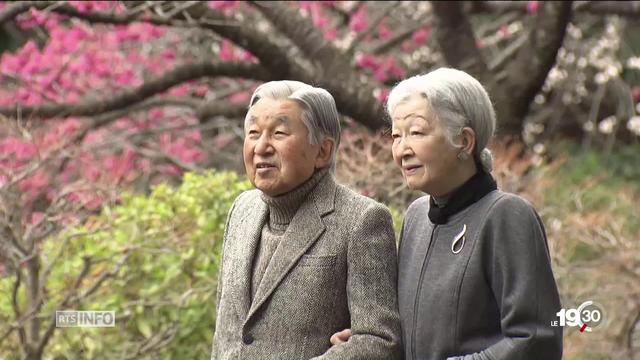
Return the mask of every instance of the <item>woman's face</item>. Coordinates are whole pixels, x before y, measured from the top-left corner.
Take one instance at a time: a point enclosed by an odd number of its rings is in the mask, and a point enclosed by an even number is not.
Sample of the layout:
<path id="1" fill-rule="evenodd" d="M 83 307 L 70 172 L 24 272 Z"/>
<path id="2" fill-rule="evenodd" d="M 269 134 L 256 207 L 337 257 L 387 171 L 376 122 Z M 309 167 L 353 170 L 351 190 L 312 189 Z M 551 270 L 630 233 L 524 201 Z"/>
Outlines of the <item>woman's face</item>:
<path id="1" fill-rule="evenodd" d="M 420 95 L 414 95 L 404 102 L 397 105 L 392 114 L 392 134 L 393 142 L 392 149 L 394 161 L 401 169 L 404 178 L 409 188 L 422 191 L 430 195 L 441 196 L 447 195 L 459 185 L 457 179 L 460 163 L 457 157 L 459 150 L 450 143 L 446 136 L 446 131 L 431 109 L 426 98 Z"/>

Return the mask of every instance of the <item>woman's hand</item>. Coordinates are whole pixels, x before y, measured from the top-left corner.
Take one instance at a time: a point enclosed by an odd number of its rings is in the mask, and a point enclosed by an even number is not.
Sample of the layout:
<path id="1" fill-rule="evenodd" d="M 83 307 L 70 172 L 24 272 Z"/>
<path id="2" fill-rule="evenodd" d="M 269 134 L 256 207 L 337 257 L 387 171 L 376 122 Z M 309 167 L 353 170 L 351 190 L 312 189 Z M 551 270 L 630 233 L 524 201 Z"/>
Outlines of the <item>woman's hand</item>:
<path id="1" fill-rule="evenodd" d="M 352 335 L 351 329 L 345 329 L 341 331 L 336 333 L 331 336 L 330 341 L 332 345 L 339 345 L 344 343 L 347 342 Z"/>

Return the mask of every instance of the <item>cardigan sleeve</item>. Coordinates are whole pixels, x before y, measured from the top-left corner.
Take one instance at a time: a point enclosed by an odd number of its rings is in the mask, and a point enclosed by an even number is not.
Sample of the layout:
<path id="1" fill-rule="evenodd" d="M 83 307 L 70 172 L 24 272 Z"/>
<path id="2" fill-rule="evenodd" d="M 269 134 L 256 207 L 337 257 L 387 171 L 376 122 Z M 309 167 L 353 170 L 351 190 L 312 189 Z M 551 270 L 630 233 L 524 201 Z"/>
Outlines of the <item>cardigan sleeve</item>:
<path id="1" fill-rule="evenodd" d="M 557 319 L 556 314 L 561 308 L 559 296 L 552 271 L 546 235 L 542 222 L 532 206 L 525 200 L 515 195 L 509 195 L 498 201 L 489 212 L 483 233 L 483 256 L 485 256 L 485 273 L 500 310 L 500 322 L 503 339 L 481 352 L 452 358 L 458 360 L 519 360 L 538 359 L 553 360 L 562 358 L 562 327 L 551 327 L 551 321 Z"/>
<path id="2" fill-rule="evenodd" d="M 350 236 L 347 258 L 348 265 L 347 282 L 347 298 L 351 320 L 352 337 L 345 343 L 331 347 L 328 351 L 316 359 L 399 359 L 401 355 L 401 347 L 400 322 L 397 301 L 397 259 L 394 233 L 390 213 L 383 205 L 371 203 L 362 213 Z"/>

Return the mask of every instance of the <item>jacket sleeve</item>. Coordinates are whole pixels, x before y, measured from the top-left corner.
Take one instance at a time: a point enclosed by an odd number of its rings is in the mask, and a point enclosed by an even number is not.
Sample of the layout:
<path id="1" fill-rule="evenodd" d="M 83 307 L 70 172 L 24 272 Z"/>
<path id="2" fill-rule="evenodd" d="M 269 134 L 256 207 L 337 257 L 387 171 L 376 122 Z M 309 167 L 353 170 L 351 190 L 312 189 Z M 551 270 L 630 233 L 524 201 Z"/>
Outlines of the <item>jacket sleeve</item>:
<path id="1" fill-rule="evenodd" d="M 553 360 L 562 358 L 562 327 L 551 327 L 551 321 L 557 319 L 556 314 L 560 309 L 560 299 L 552 271 L 545 230 L 539 217 L 531 205 L 523 199 L 516 196 L 510 196 L 497 203 L 490 212 L 483 232 L 484 240 L 485 272 L 500 310 L 501 324 L 503 339 L 481 352 L 452 358 L 458 360 L 524 360 L 544 359 Z"/>
<path id="2" fill-rule="evenodd" d="M 225 224 L 223 239 L 223 243 L 221 245 L 220 261 L 220 265 L 218 271 L 218 275 L 216 293 L 216 326 L 219 316 L 220 304 L 220 300 L 222 295 L 223 285 L 224 269 L 225 271 L 224 260 L 224 249 L 226 242 L 229 229 L 230 219 L 231 221 L 232 214 L 238 202 L 238 200 L 242 194 L 234 201 L 234 202 L 230 210 L 229 210 Z M 212 354 L 211 359 L 215 359 L 216 337 L 214 328 L 214 335 L 212 347 Z"/>
<path id="3" fill-rule="evenodd" d="M 347 257 L 348 264 L 347 285 L 347 298 L 351 319 L 352 337 L 345 343 L 332 347 L 318 359 L 400 359 L 400 324 L 397 301 L 397 260 L 395 239 L 390 212 L 381 204 L 371 204 L 363 212 L 351 233 Z"/>

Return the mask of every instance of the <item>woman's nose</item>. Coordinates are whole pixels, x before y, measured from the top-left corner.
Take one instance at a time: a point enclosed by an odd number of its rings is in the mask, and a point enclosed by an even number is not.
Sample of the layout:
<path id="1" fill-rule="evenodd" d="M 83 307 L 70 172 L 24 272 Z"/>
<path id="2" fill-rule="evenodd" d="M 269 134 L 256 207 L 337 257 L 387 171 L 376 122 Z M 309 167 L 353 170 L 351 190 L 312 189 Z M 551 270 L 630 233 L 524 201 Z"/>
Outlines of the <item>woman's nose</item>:
<path id="1" fill-rule="evenodd" d="M 413 154 L 413 152 L 411 148 L 404 137 L 399 137 L 395 139 L 394 148 L 394 154 L 398 158 L 404 158 Z"/>

